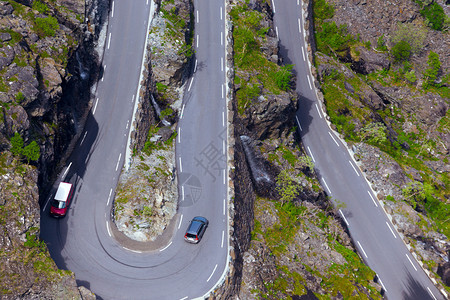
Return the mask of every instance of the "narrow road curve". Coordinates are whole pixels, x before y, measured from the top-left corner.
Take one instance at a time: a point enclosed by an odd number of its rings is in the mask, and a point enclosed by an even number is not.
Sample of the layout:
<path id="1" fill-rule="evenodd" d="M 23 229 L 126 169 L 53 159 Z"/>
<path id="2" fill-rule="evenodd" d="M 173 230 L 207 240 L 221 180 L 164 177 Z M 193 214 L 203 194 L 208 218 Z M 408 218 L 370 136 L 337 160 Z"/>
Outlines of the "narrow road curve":
<path id="1" fill-rule="evenodd" d="M 115 189 L 126 155 L 126 149 L 138 87 L 153 1 L 149 0 L 112 0 L 103 63 L 103 76 L 99 81 L 92 109 L 80 138 L 59 180 L 74 183 L 75 193 L 66 218 L 56 219 L 49 216 L 49 200 L 54 196 L 55 190 L 50 194 L 41 211 L 41 238 L 45 240 L 52 256 L 59 268 L 74 271 L 78 284 L 90 289 L 102 299 L 189 299 L 206 296 L 224 277 L 229 260 L 228 253 L 229 244 L 228 231 L 227 178 L 226 156 L 227 138 L 226 100 L 224 96 L 225 78 L 225 10 L 223 1 L 195 1 L 195 72 L 187 81 L 176 145 L 177 173 L 179 181 L 180 200 L 172 239 L 157 250 L 145 251 L 125 247 L 115 239 L 111 214 Z M 185 243 L 183 236 L 190 220 L 199 214 L 209 219 L 209 226 L 201 242 L 196 245 Z"/>
<path id="2" fill-rule="evenodd" d="M 307 49 L 302 11 L 302 0 L 288 1 L 272 0 L 274 11 L 274 20 L 281 47 L 281 54 L 287 64 L 294 64 L 294 71 L 297 78 L 296 87 L 301 99 L 296 117 L 303 144 L 315 164 L 315 170 L 328 195 L 334 199 L 346 204 L 346 208 L 339 211 L 346 223 L 361 257 L 378 275 L 378 281 L 382 286 L 388 299 L 445 299 L 434 285 L 414 258 L 398 235 L 366 181 L 345 147 L 328 126 L 321 105 L 318 100 L 308 62 Z"/>

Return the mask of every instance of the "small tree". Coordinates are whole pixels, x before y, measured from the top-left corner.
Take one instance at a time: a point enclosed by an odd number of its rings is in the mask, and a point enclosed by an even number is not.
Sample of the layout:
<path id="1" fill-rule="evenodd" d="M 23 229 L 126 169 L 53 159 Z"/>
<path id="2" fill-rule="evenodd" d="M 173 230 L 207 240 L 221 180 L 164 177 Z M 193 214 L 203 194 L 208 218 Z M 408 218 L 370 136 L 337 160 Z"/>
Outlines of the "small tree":
<path id="1" fill-rule="evenodd" d="M 402 41 L 403 41 L 409 44 L 411 53 L 415 54 L 420 52 L 423 49 L 427 31 L 425 27 L 418 26 L 411 23 L 404 23 L 398 25 L 397 29 L 391 38 L 391 42 L 395 45 Z"/>
<path id="2" fill-rule="evenodd" d="M 299 194 L 301 189 L 300 185 L 291 178 L 289 174 L 286 170 L 284 170 L 280 172 L 280 173 L 277 177 L 276 183 L 277 185 L 276 189 L 280 196 L 280 200 L 282 204 L 283 205 L 290 202 L 296 198 Z"/>
<path id="3" fill-rule="evenodd" d="M 40 148 L 36 141 L 32 141 L 31 143 L 23 148 L 23 152 L 22 153 L 26 158 L 29 161 L 36 161 L 39 159 L 40 155 Z"/>
<path id="4" fill-rule="evenodd" d="M 429 5 L 425 7 L 420 11 L 421 15 L 425 17 L 429 25 L 432 29 L 440 31 L 444 29 L 444 22 L 445 24 L 446 17 L 445 13 L 443 9 L 438 3 L 434 2 Z"/>
<path id="5" fill-rule="evenodd" d="M 16 132 L 13 137 L 12 136 L 10 140 L 11 144 L 11 148 L 10 150 L 12 154 L 16 156 L 20 156 L 21 155 L 23 151 L 23 147 L 24 143 L 23 139 L 20 135 L 20 134 Z"/>
<path id="6" fill-rule="evenodd" d="M 426 79 L 425 86 L 432 85 L 434 85 L 436 80 L 438 76 L 439 71 L 441 67 L 441 63 L 439 59 L 439 55 L 436 53 L 432 51 L 431 50 L 428 57 L 428 61 L 427 61 L 429 68 L 425 70 L 424 75 Z"/>
<path id="7" fill-rule="evenodd" d="M 293 67 L 293 65 L 285 65 L 284 67 L 283 65 L 279 71 L 275 73 L 275 81 L 279 89 L 286 91 L 290 88 L 289 84 L 291 80 L 292 75 L 291 71 Z"/>
<path id="8" fill-rule="evenodd" d="M 403 61 L 408 60 L 411 55 L 411 45 L 407 42 L 403 40 L 402 40 L 395 44 L 394 46 L 391 50 L 391 53 L 394 59 L 394 61 L 399 62 Z"/>

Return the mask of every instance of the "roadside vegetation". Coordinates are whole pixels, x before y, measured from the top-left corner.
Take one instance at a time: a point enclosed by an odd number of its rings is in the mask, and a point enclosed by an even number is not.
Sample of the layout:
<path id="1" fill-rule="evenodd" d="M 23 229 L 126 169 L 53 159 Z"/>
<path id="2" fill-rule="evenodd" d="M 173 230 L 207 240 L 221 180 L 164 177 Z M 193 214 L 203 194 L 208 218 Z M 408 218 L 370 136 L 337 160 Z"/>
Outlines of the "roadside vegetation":
<path id="1" fill-rule="evenodd" d="M 288 65 L 280 66 L 275 62 L 268 60 L 262 52 L 260 48 L 270 27 L 262 27 L 264 14 L 257 11 L 248 9 L 248 5 L 244 3 L 234 6 L 230 13 L 234 25 L 233 29 L 234 47 L 234 65 L 236 69 L 236 74 L 234 80 L 235 85 L 240 87 L 236 89 L 236 96 L 238 108 L 238 112 L 242 115 L 263 92 L 277 95 L 283 92 L 290 90 L 291 86 L 292 72 L 291 74 L 292 66 Z"/>
<path id="2" fill-rule="evenodd" d="M 351 36 L 345 26 L 337 26 L 331 19 L 334 14 L 334 7 L 325 0 L 314 0 L 315 35 L 318 53 L 315 63 L 317 67 L 322 64 L 332 65 L 330 72 L 321 78 L 321 89 L 324 95 L 328 114 L 334 126 L 351 145 L 364 142 L 377 147 L 392 157 L 406 170 L 412 168 L 416 169 L 423 180 L 416 181 L 403 188 L 404 201 L 410 203 L 413 208 L 429 217 L 434 223 L 428 225 L 429 229 L 437 230 L 450 238 L 450 204 L 448 200 L 450 188 L 450 182 L 448 172 L 439 173 L 432 170 L 427 162 L 439 161 L 442 156 L 444 164 L 449 164 L 448 156 L 439 147 L 443 143 L 438 134 L 450 132 L 450 115 L 449 111 L 434 124 L 428 127 L 420 123 L 418 115 L 413 111 L 406 112 L 393 105 L 375 111 L 367 106 L 355 105 L 352 96 L 363 95 L 365 87 L 378 84 L 384 87 L 407 87 L 415 93 L 410 95 L 411 101 L 416 97 L 428 94 L 438 95 L 444 99 L 450 99 L 450 75 L 442 69 L 439 54 L 429 50 L 425 66 L 417 65 L 412 56 L 424 55 L 423 51 L 427 30 L 444 31 L 448 29 L 448 19 L 437 2 L 416 0 L 422 6 L 421 13 L 426 19 L 425 26 L 414 25 L 410 23 L 400 24 L 391 37 L 380 36 L 374 48 L 381 53 L 387 54 L 391 61 L 390 67 L 367 74 L 354 73 L 358 76 L 346 76 L 339 68 L 338 63 L 352 67 L 344 58 L 350 52 L 352 57 L 358 57 L 358 47 L 368 45 L 357 36 Z M 415 124 L 413 132 L 405 132 L 405 123 L 409 120 Z M 331 60 L 320 55 L 320 52 L 330 56 Z M 348 92 L 349 83 L 355 92 Z"/>

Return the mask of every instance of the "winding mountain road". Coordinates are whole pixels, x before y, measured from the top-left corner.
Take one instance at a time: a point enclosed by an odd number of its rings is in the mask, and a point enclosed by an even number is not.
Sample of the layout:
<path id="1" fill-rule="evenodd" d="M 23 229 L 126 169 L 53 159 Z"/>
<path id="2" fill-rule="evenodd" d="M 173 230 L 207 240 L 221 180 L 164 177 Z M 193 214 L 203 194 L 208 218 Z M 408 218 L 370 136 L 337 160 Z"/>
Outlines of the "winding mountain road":
<path id="1" fill-rule="evenodd" d="M 305 40 L 305 32 L 302 11 L 302 0 L 283 1 L 279 0 L 272 0 L 276 30 L 280 41 L 281 55 L 287 64 L 294 64 L 294 71 L 297 79 L 296 88 L 301 99 L 296 117 L 303 144 L 315 164 L 315 170 L 328 195 L 337 200 L 346 204 L 346 208 L 338 210 L 346 223 L 356 246 L 362 258 L 378 275 L 378 282 L 382 285 L 386 297 L 393 300 L 400 299 L 445 299 L 425 273 L 398 235 L 373 192 L 345 146 L 329 127 L 315 91 L 314 82 L 308 63 L 307 44 Z"/>
<path id="2" fill-rule="evenodd" d="M 98 84 L 94 103 L 78 142 L 59 180 L 74 183 L 75 193 L 66 218 L 56 219 L 49 216 L 49 201 L 54 194 L 53 190 L 41 211 L 41 238 L 45 240 L 52 256 L 59 268 L 68 269 L 74 272 L 78 283 L 90 289 L 101 299 L 189 299 L 206 296 L 224 278 L 229 259 L 227 184 L 227 120 L 225 90 L 225 17 L 224 3 L 220 1 L 195 1 L 195 63 L 193 75 L 187 80 L 176 144 L 177 171 L 180 197 L 178 213 L 174 218 L 171 228 L 173 236 L 167 243 L 156 249 L 130 246 L 135 244 L 116 240 L 111 214 L 115 189 L 126 155 L 126 149 L 138 87 L 153 1 L 149 0 L 112 0 L 103 62 L 104 74 Z M 189 222 L 195 215 L 201 215 L 209 219 L 209 226 L 201 242 L 196 245 L 185 243 L 183 236 Z"/>

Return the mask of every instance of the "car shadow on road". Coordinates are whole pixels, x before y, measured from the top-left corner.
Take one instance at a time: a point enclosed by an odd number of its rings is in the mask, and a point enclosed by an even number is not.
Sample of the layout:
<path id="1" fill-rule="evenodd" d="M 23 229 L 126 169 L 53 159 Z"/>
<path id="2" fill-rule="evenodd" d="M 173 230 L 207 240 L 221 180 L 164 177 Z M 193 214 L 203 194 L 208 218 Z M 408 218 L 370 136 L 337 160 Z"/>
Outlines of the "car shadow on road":
<path id="1" fill-rule="evenodd" d="M 65 246 L 67 240 L 70 220 L 75 211 L 70 208 L 78 202 L 78 194 L 83 184 L 83 178 L 86 171 L 86 167 L 90 160 L 92 154 L 98 143 L 99 137 L 98 138 L 99 129 L 98 124 L 91 112 L 89 112 L 84 129 L 78 140 L 75 144 L 75 148 L 67 160 L 66 166 L 61 170 L 62 176 L 55 183 L 49 193 L 48 201 L 51 201 L 55 194 L 60 181 L 71 183 L 74 187 L 73 197 L 71 200 L 65 217 L 56 219 L 49 215 L 50 203 L 44 204 L 40 219 L 41 225 L 41 232 L 40 236 L 46 243 L 52 258 L 60 269 L 68 269 L 63 257 L 61 253 Z M 85 136 L 83 132 L 88 132 Z"/>

